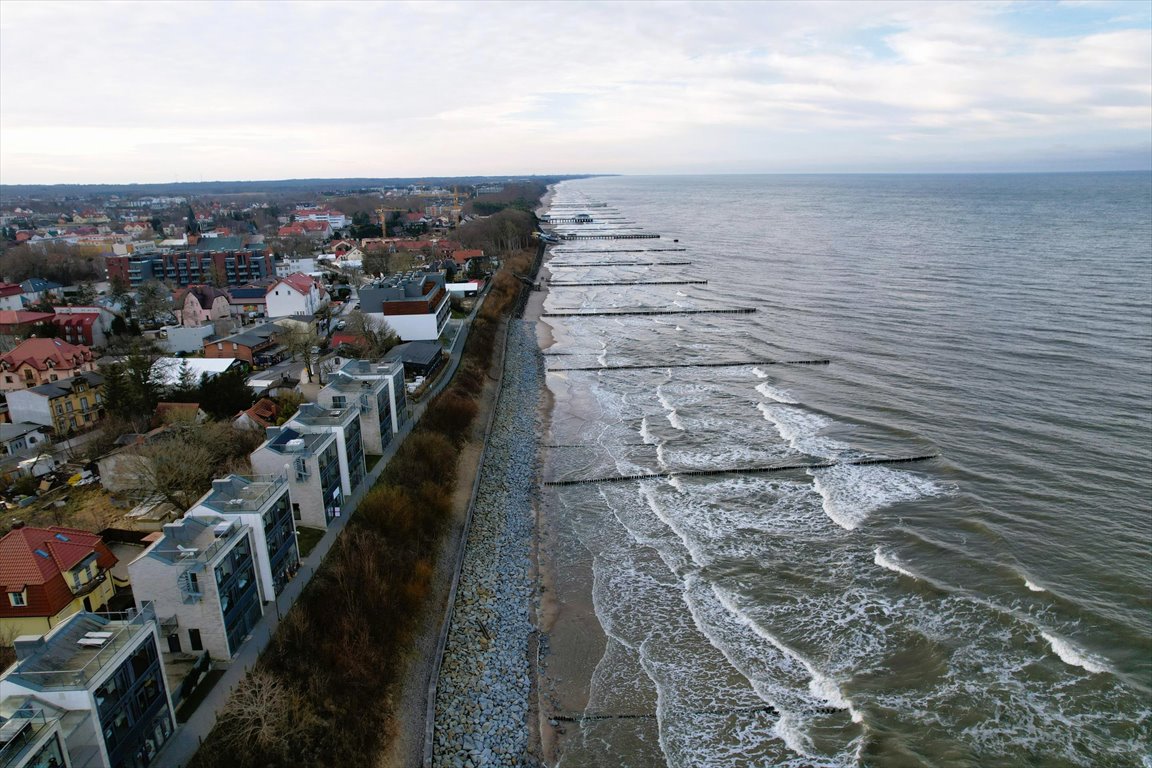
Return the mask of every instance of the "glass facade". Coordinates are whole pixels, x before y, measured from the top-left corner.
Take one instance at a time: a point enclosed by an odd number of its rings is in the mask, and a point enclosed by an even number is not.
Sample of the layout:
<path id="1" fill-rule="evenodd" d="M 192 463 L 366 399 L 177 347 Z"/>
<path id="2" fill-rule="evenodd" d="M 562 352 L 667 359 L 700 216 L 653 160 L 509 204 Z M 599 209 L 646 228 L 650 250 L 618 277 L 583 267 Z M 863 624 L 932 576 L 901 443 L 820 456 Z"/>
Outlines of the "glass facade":
<path id="1" fill-rule="evenodd" d="M 149 765 L 156 754 L 172 733 L 172 718 L 165 692 L 159 653 L 153 635 L 148 632 L 145 642 L 100 686 L 94 692 L 97 716 L 111 765 L 115 768 L 142 768 Z"/>
<path id="2" fill-rule="evenodd" d="M 250 541 L 246 534 L 223 558 L 216 567 L 215 574 L 228 645 L 229 655 L 233 654 L 261 617 L 260 602 Z"/>
<path id="3" fill-rule="evenodd" d="M 408 419 L 403 367 L 399 367 L 391 376 L 391 389 L 395 393 L 396 403 L 396 428 L 399 429 Z"/>
<path id="4" fill-rule="evenodd" d="M 326 524 L 331 522 L 341 505 L 341 485 L 338 450 L 334 440 L 321 454 L 318 459 L 322 496 L 325 509 L 325 520 Z"/>
<path id="5" fill-rule="evenodd" d="M 388 387 L 384 386 L 380 390 L 376 398 L 376 404 L 382 447 L 389 444 L 393 436 L 393 429 L 389 396 Z"/>
<path id="6" fill-rule="evenodd" d="M 290 578 L 291 571 L 299 562 L 298 551 L 293 522 L 293 517 L 289 495 L 285 492 L 263 516 L 263 524 L 269 555 L 275 593 L 278 595 Z"/>
<path id="7" fill-rule="evenodd" d="M 344 431 L 345 439 L 345 452 L 348 459 L 348 467 L 351 490 L 358 488 L 364 479 L 365 471 L 364 453 L 361 428 L 359 418 L 354 418 Z"/>

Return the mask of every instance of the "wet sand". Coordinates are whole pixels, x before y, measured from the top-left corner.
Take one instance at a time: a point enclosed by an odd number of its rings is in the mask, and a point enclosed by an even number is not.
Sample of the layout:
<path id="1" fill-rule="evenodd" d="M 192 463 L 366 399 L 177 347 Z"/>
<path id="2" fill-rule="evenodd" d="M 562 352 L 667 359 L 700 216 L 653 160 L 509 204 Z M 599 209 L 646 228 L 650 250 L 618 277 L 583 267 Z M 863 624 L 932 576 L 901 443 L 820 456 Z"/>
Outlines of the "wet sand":
<path id="1" fill-rule="evenodd" d="M 537 583 L 536 626 L 538 637 L 536 658 L 532 659 L 535 698 L 533 702 L 538 741 L 533 744 L 545 765 L 555 765 L 567 740 L 578 737 L 580 724 L 567 718 L 578 717 L 587 707 L 591 674 L 604 652 L 606 641 L 592 602 L 592 563 L 590 555 L 574 540 L 564 526 L 563 510 L 554 507 L 547 494 L 541 493 L 536 508 L 536 540 L 533 552 Z M 555 344 L 552 327 L 541 318 L 550 274 L 547 264 L 552 256 L 549 248 L 538 277 L 542 290 L 531 293 L 525 313 L 525 320 L 535 320 L 538 342 L 542 354 Z M 550 386 L 563 386 L 562 380 L 546 378 L 546 385 L 541 391 L 539 440 L 542 464 L 546 467 L 548 458 L 543 445 L 552 442 L 551 423 L 556 397 Z M 541 209 L 545 209 L 552 196 L 549 192 Z"/>

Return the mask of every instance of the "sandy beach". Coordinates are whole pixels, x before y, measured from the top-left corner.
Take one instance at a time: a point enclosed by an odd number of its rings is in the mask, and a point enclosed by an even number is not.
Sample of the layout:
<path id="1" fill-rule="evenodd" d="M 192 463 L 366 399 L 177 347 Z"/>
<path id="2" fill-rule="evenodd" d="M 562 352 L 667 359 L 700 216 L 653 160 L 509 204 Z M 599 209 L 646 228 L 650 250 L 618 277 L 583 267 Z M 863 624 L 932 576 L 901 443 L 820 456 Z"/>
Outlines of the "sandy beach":
<path id="1" fill-rule="evenodd" d="M 536 506 L 536 540 L 533 549 L 533 564 L 537 582 L 535 620 L 538 638 L 536 658 L 531 659 L 535 695 L 532 714 L 538 724 L 537 749 L 544 765 L 555 765 L 565 742 L 579 734 L 579 723 L 572 719 L 584 712 L 588 702 L 591 673 L 604 652 L 606 640 L 596 616 L 591 594 L 592 576 L 590 557 L 573 557 L 574 542 L 567 540 L 562 524 L 562 509 L 555 509 L 546 494 L 541 494 Z M 551 272 L 547 266 L 552 254 L 549 247 L 537 278 L 541 290 L 531 293 L 524 318 L 534 321 L 540 352 L 544 356 L 556 342 L 552 327 L 542 317 Z M 542 466 L 547 467 L 547 445 L 552 442 L 552 418 L 556 395 L 549 386 L 562 385 L 562 380 L 546 378 L 541 391 L 538 440 Z M 552 196 L 551 188 L 540 209 L 546 211 Z"/>

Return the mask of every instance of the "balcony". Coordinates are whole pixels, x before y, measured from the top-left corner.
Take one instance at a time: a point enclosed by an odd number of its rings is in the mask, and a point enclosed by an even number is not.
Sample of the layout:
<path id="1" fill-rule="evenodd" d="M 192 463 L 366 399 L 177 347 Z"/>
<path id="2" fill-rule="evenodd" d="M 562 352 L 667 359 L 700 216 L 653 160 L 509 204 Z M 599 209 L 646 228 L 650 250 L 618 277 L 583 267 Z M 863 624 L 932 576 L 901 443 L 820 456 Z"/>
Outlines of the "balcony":
<path id="1" fill-rule="evenodd" d="M 99 571 L 96 576 L 86 582 L 78 585 L 74 582 L 69 583 L 72 594 L 76 597 L 80 597 L 91 593 L 107 580 L 107 571 Z"/>

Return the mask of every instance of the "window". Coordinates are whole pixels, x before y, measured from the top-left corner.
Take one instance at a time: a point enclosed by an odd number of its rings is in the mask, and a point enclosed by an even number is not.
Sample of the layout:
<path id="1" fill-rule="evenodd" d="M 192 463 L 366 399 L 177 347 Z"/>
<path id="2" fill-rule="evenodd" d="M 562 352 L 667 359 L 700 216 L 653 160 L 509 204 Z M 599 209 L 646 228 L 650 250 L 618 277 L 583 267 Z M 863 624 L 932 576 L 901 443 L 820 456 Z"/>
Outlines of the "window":
<path id="1" fill-rule="evenodd" d="M 57 381 L 59 377 L 55 374 L 50 374 L 49 379 L 51 381 Z"/>
<path id="2" fill-rule="evenodd" d="M 13 377 L 9 375 L 5 375 L 5 382 L 8 383 L 13 383 Z"/>
<path id="3" fill-rule="evenodd" d="M 66 404 L 66 411 L 70 413 L 74 410 L 74 405 L 72 401 L 68 401 Z"/>
<path id="4" fill-rule="evenodd" d="M 27 604 L 25 592 L 21 591 L 22 592 L 9 592 L 8 594 L 9 600 L 12 606 L 19 607 L 26 606 Z"/>
<path id="5" fill-rule="evenodd" d="M 189 640 L 192 650 L 197 651 L 203 650 L 203 646 L 201 640 L 200 629 L 190 628 L 189 631 Z"/>
<path id="6" fill-rule="evenodd" d="M 63 413 L 63 405 L 59 403 L 57 403 L 55 407 L 56 413 L 62 415 Z"/>
<path id="7" fill-rule="evenodd" d="M 332 397 L 332 407 L 335 409 L 342 409 L 346 407 L 346 397 L 342 395 L 338 395 Z"/>

